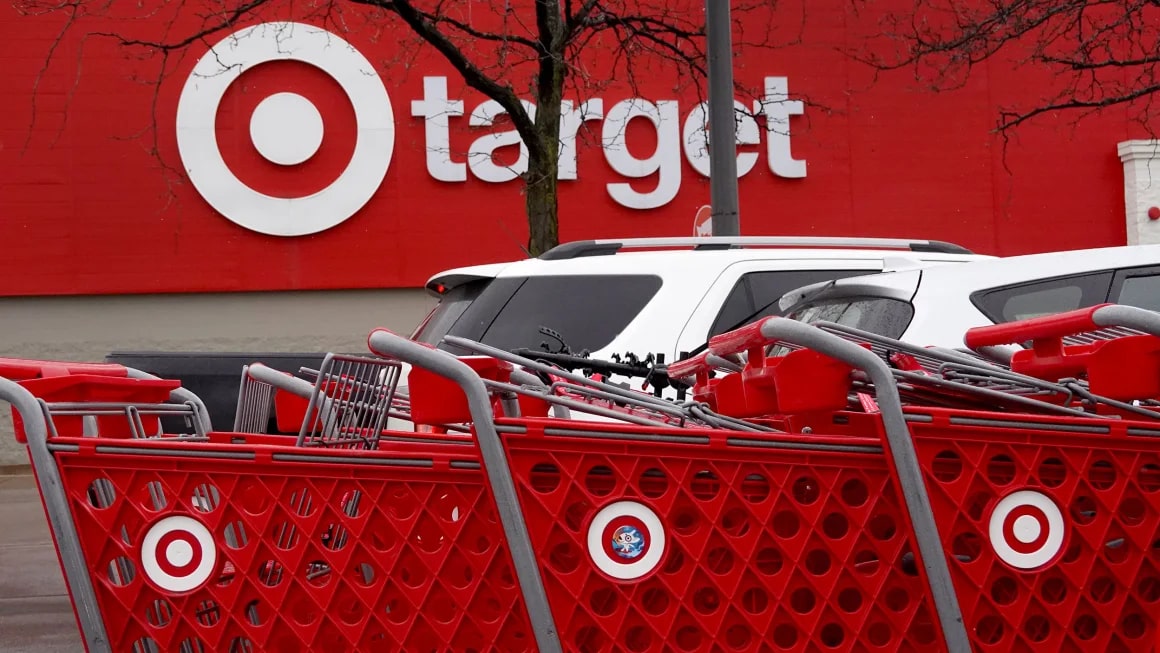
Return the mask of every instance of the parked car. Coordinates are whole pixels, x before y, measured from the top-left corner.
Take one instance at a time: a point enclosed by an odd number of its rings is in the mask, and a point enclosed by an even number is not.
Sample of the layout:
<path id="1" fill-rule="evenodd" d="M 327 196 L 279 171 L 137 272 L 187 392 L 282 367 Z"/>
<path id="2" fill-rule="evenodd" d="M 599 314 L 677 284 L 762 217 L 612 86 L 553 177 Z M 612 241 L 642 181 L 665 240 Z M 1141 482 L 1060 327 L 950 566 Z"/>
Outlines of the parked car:
<path id="1" fill-rule="evenodd" d="M 831 321 L 924 346 L 962 347 L 964 333 L 972 327 L 1024 319 L 1112 302 L 1160 311 L 1160 245 L 1143 245 L 1054 252 L 971 262 L 963 265 L 904 270 L 817 283 L 787 293 L 778 304 L 788 317 L 807 322 Z"/>
<path id="2" fill-rule="evenodd" d="M 596 359 L 672 361 L 701 346 L 714 335 L 735 329 L 762 317 L 779 313 L 778 300 L 788 291 L 800 285 L 891 270 L 914 269 L 930 265 L 957 264 L 989 258 L 952 243 L 925 240 L 804 237 L 693 237 L 580 241 L 560 245 L 537 258 L 450 270 L 431 277 L 425 288 L 440 301 L 410 337 L 415 340 L 439 346 L 456 354 L 470 354 L 440 342 L 445 335 L 458 336 L 505 350 L 565 351 Z M 392 419 L 391 428 L 408 429 L 411 425 Z M 613 382 L 631 381 L 610 372 Z"/>
<path id="3" fill-rule="evenodd" d="M 705 238 L 655 238 L 572 242 L 554 248 L 538 258 L 450 270 L 433 276 L 425 287 L 440 301 L 412 335 L 413 339 L 435 345 L 446 335 L 461 336 L 506 350 L 567 347 L 599 359 L 631 353 L 642 358 L 657 353 L 671 361 L 682 352 L 697 348 L 712 336 L 778 312 L 778 300 L 788 291 L 806 284 L 880 272 L 987 259 L 955 244 L 921 240 L 838 238 L 709 237 Z"/>

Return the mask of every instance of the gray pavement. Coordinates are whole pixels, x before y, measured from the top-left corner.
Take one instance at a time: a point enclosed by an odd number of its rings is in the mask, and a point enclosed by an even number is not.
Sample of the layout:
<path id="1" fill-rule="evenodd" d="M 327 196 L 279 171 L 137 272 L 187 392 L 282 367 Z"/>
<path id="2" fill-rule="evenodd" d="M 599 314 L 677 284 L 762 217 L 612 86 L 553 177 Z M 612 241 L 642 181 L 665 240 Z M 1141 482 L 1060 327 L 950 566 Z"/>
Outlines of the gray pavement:
<path id="1" fill-rule="evenodd" d="M 0 469 L 0 651 L 7 653 L 72 653 L 84 650 L 33 476 L 20 469 L 16 474 L 6 474 L 6 470 Z"/>

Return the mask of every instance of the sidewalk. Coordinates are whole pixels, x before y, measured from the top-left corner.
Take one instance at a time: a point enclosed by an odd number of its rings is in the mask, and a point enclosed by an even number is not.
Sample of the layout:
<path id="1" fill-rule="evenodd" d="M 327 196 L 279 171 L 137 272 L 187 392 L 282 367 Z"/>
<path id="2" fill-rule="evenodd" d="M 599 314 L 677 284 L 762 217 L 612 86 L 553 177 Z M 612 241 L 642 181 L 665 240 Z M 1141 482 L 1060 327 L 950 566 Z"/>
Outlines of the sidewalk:
<path id="1" fill-rule="evenodd" d="M 66 590 L 35 482 L 30 474 L 4 475 L 10 469 L 0 469 L 0 651 L 7 653 L 72 653 L 83 650 L 71 605 Z"/>

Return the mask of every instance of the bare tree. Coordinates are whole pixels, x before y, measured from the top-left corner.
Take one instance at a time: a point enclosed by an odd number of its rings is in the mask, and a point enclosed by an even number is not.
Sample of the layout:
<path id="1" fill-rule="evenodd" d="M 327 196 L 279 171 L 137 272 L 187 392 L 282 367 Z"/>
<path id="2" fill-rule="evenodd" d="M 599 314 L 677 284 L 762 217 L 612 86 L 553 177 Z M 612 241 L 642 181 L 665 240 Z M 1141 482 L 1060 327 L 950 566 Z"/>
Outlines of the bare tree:
<path id="1" fill-rule="evenodd" d="M 704 97 L 704 11 L 700 2 L 660 0 L 517 0 L 355 0 L 317 0 L 295 7 L 295 17 L 347 30 L 353 22 L 395 39 L 401 26 L 423 46 L 433 48 L 456 70 L 466 84 L 496 103 L 521 139 L 526 152 L 516 171 L 523 180 L 529 233 L 528 254 L 537 255 L 558 244 L 557 191 L 564 97 L 585 98 L 611 82 L 633 85 L 639 77 L 652 76 L 662 66 L 670 76 L 676 70 L 681 83 L 694 86 L 697 97 Z M 132 6 L 116 3 L 117 18 L 146 19 L 158 26 L 150 31 L 125 20 L 116 32 L 85 32 L 85 37 L 111 37 L 138 56 L 160 59 L 160 73 L 154 82 L 159 88 L 173 64 L 191 48 L 209 45 L 218 35 L 273 14 L 283 19 L 286 10 L 274 0 L 160 0 Z M 87 16 L 111 17 L 114 5 L 111 0 L 14 0 L 25 13 L 60 13 L 68 16 L 61 38 Z M 733 10 L 742 42 L 769 47 L 769 27 L 743 17 L 757 7 L 770 17 L 769 3 L 758 0 Z M 602 51 L 608 68 L 602 75 L 589 74 L 587 63 L 595 51 Z M 400 50 L 413 56 L 417 48 L 404 47 Z"/>
<path id="2" fill-rule="evenodd" d="M 1051 88 L 1038 97 L 1001 108 L 998 129 L 1005 132 L 1043 114 L 1062 112 L 1086 115 L 1112 107 L 1123 108 L 1129 117 L 1145 125 L 1156 115 L 1152 101 L 1160 87 L 1160 2 L 1155 0 L 915 0 L 912 9 L 888 13 L 881 22 L 883 34 L 894 51 L 886 52 L 870 46 L 855 55 L 880 70 L 912 68 L 917 78 L 939 91 L 964 85 L 974 67 L 988 61 L 1008 61 L 1017 66 L 1036 67 L 1050 72 Z"/>

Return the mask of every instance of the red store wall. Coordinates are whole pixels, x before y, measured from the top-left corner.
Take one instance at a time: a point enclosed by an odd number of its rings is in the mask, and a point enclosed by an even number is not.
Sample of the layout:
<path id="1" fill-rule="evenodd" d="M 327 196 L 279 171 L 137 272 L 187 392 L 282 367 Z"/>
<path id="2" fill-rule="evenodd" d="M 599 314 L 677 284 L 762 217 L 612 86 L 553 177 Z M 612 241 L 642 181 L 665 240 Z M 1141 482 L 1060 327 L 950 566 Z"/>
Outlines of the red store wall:
<path id="1" fill-rule="evenodd" d="M 352 5 L 342 4 L 342 35 L 380 78 L 392 110 L 362 111 L 380 130 L 359 134 L 356 104 L 377 99 L 372 89 L 351 95 L 319 68 L 297 61 L 274 61 L 252 67 L 230 83 L 200 78 L 206 89 L 187 108 L 188 150 L 178 150 L 178 101 L 198 61 L 223 34 L 169 57 L 85 34 L 104 30 L 147 41 L 197 27 L 193 18 L 165 6 L 149 21 L 128 18 L 131 6 L 79 21 L 58 41 L 65 15 L 23 16 L 6 3 L 0 17 L 0 296 L 353 288 L 417 286 L 442 268 L 518 258 L 526 238 L 520 180 L 501 181 L 503 168 L 464 165 L 473 142 L 509 127 L 470 126 L 468 117 L 484 100 L 430 49 L 414 51 L 405 33 Z M 1123 176 L 1115 144 L 1138 135 L 1122 111 L 1112 110 L 1076 123 L 1073 115 L 1047 116 L 1024 127 L 1007 144 L 993 132 L 1000 106 L 1047 93 L 1053 81 L 1039 71 L 1014 69 L 1003 59 L 978 68 L 962 89 L 940 94 L 924 91 L 906 71 L 878 75 L 839 50 L 859 47 L 875 26 L 873 12 L 854 12 L 848 0 L 777 2 L 778 15 L 742 18 L 776 26 L 767 44 L 801 41 L 782 48 L 742 48 L 735 58 L 738 85 L 753 89 L 782 84 L 805 105 L 790 118 L 789 153 L 755 122 L 758 143 L 740 147 L 752 169 L 739 181 L 744 234 L 912 237 L 954 241 L 984 253 L 1004 255 L 1125 243 Z M 690 81 L 662 61 L 640 60 L 635 78 L 622 77 L 608 48 L 594 48 L 585 65 L 594 80 L 582 99 L 600 99 L 606 121 L 617 104 L 634 97 L 664 106 L 668 119 L 659 130 L 646 119 L 630 120 L 624 149 L 610 155 L 601 150 L 601 119 L 588 121 L 579 141 L 575 179 L 560 181 L 560 239 L 691 234 L 695 209 L 709 200 L 709 181 L 689 162 L 680 143 L 683 124 L 700 99 Z M 250 132 L 250 117 L 272 93 L 296 93 L 314 105 L 324 131 L 317 149 L 290 147 L 282 156 L 307 156 L 303 163 L 275 164 L 263 157 Z M 447 118 L 450 158 L 436 175 L 428 167 L 430 130 L 411 107 L 445 77 L 450 100 L 463 99 L 464 115 Z M 358 210 L 331 228 L 300 236 L 272 236 L 237 225 L 214 207 L 228 204 L 237 215 L 256 215 L 263 225 L 298 220 L 325 222 L 347 204 Z M 390 164 L 371 150 L 357 155 L 373 163 L 355 180 L 372 186 L 365 200 L 344 186 L 327 201 L 310 200 L 348 172 L 359 141 L 382 142 L 392 124 Z M 273 4 L 237 27 L 287 20 L 326 22 Z M 221 165 L 186 161 L 189 147 L 204 155 L 207 139 L 216 143 Z M 646 161 L 642 178 L 629 178 L 630 157 Z M 513 162 L 518 148 L 509 144 L 496 155 L 500 164 Z M 261 137 L 276 150 L 287 143 L 276 132 Z M 188 180 L 191 164 L 204 179 L 202 191 Z M 515 64 L 510 80 L 523 85 L 529 77 Z M 328 62 L 352 61 L 330 53 Z M 659 169 L 647 162 L 658 151 Z"/>

